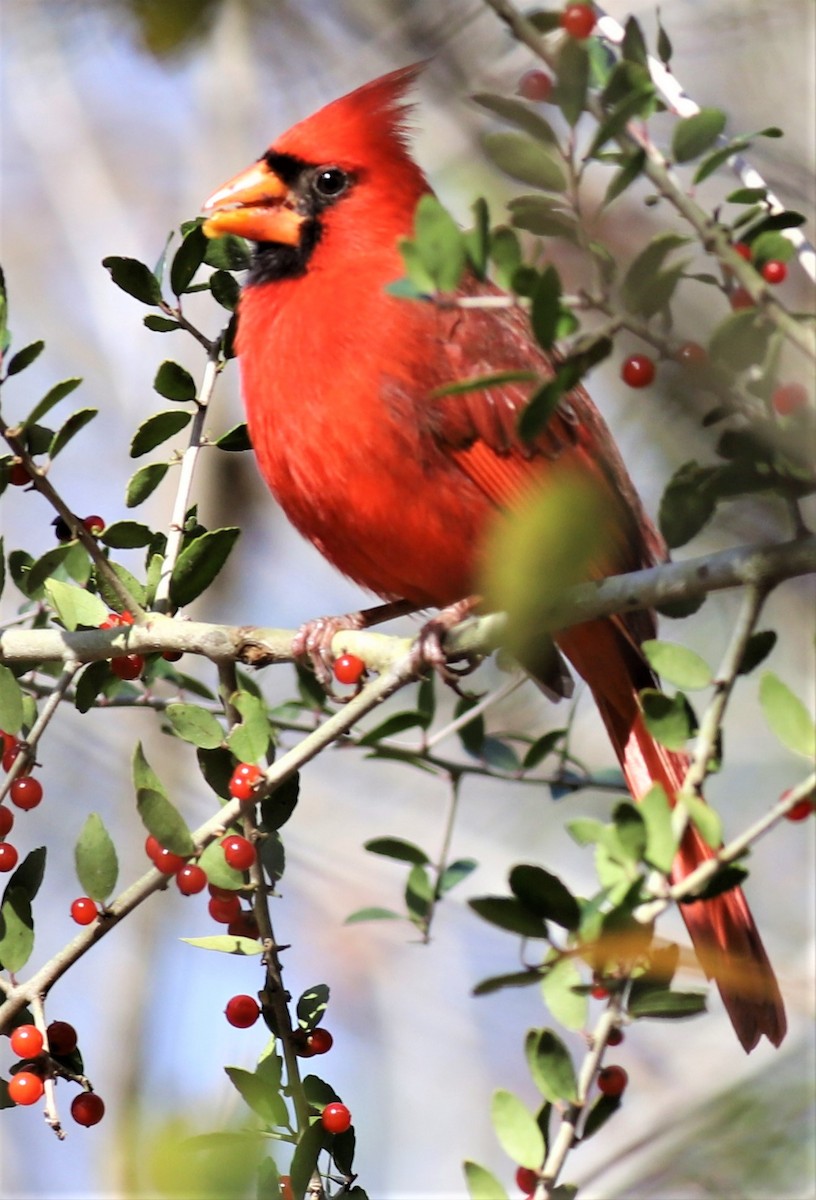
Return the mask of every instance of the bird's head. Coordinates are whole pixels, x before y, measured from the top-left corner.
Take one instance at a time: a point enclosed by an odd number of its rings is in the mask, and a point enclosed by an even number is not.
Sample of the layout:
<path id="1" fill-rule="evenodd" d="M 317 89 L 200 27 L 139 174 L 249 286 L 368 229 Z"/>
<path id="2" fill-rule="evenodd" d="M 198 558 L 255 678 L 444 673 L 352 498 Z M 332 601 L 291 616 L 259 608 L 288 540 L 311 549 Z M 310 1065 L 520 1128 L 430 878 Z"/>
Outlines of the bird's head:
<path id="1" fill-rule="evenodd" d="M 354 259 L 384 245 L 393 250 L 397 237 L 409 235 L 416 202 L 429 186 L 407 151 L 406 119 L 410 108 L 404 98 L 422 65 L 405 67 L 375 80 L 338 99 L 289 129 L 252 165 L 214 192 L 204 204 L 204 232 L 211 238 L 233 233 L 258 243 L 249 282 L 254 284 L 302 275 L 331 248 L 332 262 L 350 265 Z"/>

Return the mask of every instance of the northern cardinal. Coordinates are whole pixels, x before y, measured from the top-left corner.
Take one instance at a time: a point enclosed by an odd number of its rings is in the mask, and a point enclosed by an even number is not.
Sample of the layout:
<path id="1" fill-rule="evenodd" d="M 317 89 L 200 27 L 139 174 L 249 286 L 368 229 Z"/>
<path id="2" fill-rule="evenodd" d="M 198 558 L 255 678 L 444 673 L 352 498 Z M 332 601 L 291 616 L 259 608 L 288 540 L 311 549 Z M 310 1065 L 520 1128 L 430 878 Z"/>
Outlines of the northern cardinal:
<path id="1" fill-rule="evenodd" d="M 453 381 L 522 368 L 552 372 L 519 307 L 454 308 L 396 298 L 384 289 L 404 273 L 397 241 L 412 235 L 416 202 L 432 189 L 407 150 L 405 94 L 419 70 L 409 66 L 366 84 L 289 129 L 251 166 L 215 192 L 205 204 L 207 235 L 239 234 L 257 244 L 240 302 L 237 346 L 250 435 L 262 475 L 291 521 L 343 573 L 384 598 L 402 598 L 419 608 L 448 606 L 477 591 L 482 546 L 499 510 L 509 507 L 526 484 L 566 467 L 602 488 L 616 530 L 603 571 L 632 571 L 664 560 L 666 548 L 646 515 L 604 421 L 582 387 L 566 396 L 532 447 L 520 442 L 515 424 L 530 390 L 518 383 L 452 395 L 436 393 Z M 634 799 L 659 781 L 673 800 L 689 762 L 655 742 L 643 723 L 637 692 L 657 684 L 639 646 L 655 629 L 653 614 L 640 612 L 579 625 L 557 634 L 557 642 L 593 693 Z M 743 894 L 737 889 L 681 908 L 703 967 L 715 978 L 740 1041 L 749 1052 L 763 1034 L 778 1046 L 787 1026 L 779 988 Z M 677 855 L 672 877 L 681 879 L 713 853 L 690 825 Z M 473 295 L 490 287 L 467 277 L 460 292 Z"/>

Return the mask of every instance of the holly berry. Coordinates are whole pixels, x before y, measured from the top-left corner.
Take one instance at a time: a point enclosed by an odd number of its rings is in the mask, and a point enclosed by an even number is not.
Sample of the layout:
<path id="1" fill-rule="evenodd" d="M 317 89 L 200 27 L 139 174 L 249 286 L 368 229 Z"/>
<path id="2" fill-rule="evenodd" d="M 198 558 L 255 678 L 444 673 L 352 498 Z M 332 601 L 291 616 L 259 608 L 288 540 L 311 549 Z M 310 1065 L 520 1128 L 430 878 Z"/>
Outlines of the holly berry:
<path id="1" fill-rule="evenodd" d="M 106 620 L 101 623 L 99 629 L 106 629 L 120 627 L 124 625 L 131 625 L 135 622 L 132 615 L 127 609 L 120 613 L 110 612 Z"/>
<path id="2" fill-rule="evenodd" d="M 145 851 L 147 855 L 154 864 L 162 850 L 161 846 L 157 839 L 152 834 L 147 836 L 145 843 Z"/>
<path id="3" fill-rule="evenodd" d="M 208 904 L 208 911 L 213 920 L 218 923 L 228 925 L 239 918 L 241 911 L 241 904 L 238 895 L 233 894 L 228 897 L 212 897 Z"/>
<path id="4" fill-rule="evenodd" d="M 553 87 L 553 79 L 542 70 L 533 69 L 528 71 L 521 77 L 518 87 L 518 94 L 532 102 L 544 103 L 549 100 Z"/>
<path id="5" fill-rule="evenodd" d="M 159 850 L 153 860 L 156 867 L 160 872 L 166 875 L 175 875 L 185 866 L 186 858 L 159 846 Z"/>
<path id="6" fill-rule="evenodd" d="M 761 273 L 767 283 L 773 285 L 781 284 L 785 279 L 787 275 L 787 267 L 784 262 L 777 260 L 769 260 L 762 266 Z"/>
<path id="7" fill-rule="evenodd" d="M 806 406 L 808 401 L 808 393 L 804 386 L 798 383 L 789 383 L 778 386 L 771 395 L 771 405 L 780 416 L 788 416 Z"/>
<path id="8" fill-rule="evenodd" d="M 692 341 L 688 341 L 683 343 L 675 350 L 674 355 L 675 361 L 686 367 L 696 367 L 705 365 L 708 361 L 708 354 L 704 347 L 697 343 Z"/>
<path id="9" fill-rule="evenodd" d="M 596 17 L 590 4 L 574 3 L 566 6 L 561 15 L 560 20 L 561 26 L 569 36 L 578 39 L 584 39 L 589 36 L 596 24 Z"/>
<path id="10" fill-rule="evenodd" d="M 318 1055 L 327 1053 L 332 1048 L 333 1042 L 333 1036 L 326 1028 L 318 1027 L 312 1030 L 307 1036 L 306 1043 L 313 1054 Z"/>
<path id="11" fill-rule="evenodd" d="M 241 994 L 233 997 L 228 1001 L 225 1011 L 228 1022 L 236 1028 L 248 1028 L 255 1024 L 260 1015 L 260 1008 L 257 1002 L 252 996 Z"/>
<path id="12" fill-rule="evenodd" d="M 110 666 L 112 673 L 122 680 L 127 681 L 136 679 L 142 674 L 145 664 L 145 659 L 140 655 L 134 654 L 113 658 L 110 662 Z"/>
<path id="13" fill-rule="evenodd" d="M 103 518 L 95 514 L 83 518 L 82 523 L 88 532 L 93 536 L 97 536 L 105 529 L 105 522 Z"/>
<path id="14" fill-rule="evenodd" d="M 14 823 L 14 814 L 4 805 L 0 805 L 0 840 L 4 839 L 10 831 Z"/>
<path id="15" fill-rule="evenodd" d="M 18 853 L 16 849 L 12 844 L 5 842 L 0 842 L 0 872 L 8 872 L 12 870 L 16 867 L 18 860 Z"/>
<path id="16" fill-rule="evenodd" d="M 795 803 L 785 814 L 787 820 L 793 822 L 798 822 L 807 819 L 816 809 L 814 806 L 814 797 L 810 796 L 806 796 Z M 784 800 L 789 796 L 790 791 L 784 793 L 781 799 Z"/>
<path id="17" fill-rule="evenodd" d="M 21 749 L 21 744 L 19 740 L 11 735 L 4 734 L 4 746 L 2 756 L 2 767 L 4 771 L 8 772 L 15 761 Z"/>
<path id="18" fill-rule="evenodd" d="M 71 1114 L 74 1121 L 83 1126 L 90 1127 L 99 1123 L 103 1118 L 105 1111 L 104 1101 L 94 1092 L 82 1092 L 74 1097 L 71 1106 Z"/>
<path id="19" fill-rule="evenodd" d="M 73 535 L 70 527 L 66 520 L 62 517 L 58 516 L 52 522 L 55 532 L 55 536 L 60 543 L 64 543 L 72 540 Z"/>
<path id="20" fill-rule="evenodd" d="M 228 835 L 221 843 L 227 864 L 234 869 L 240 871 L 245 871 L 255 863 L 257 857 L 255 849 L 250 841 L 239 835 Z"/>
<path id="21" fill-rule="evenodd" d="M 622 1067 L 615 1065 L 603 1068 L 598 1075 L 598 1087 L 602 1094 L 611 1097 L 619 1097 L 624 1091 L 628 1082 L 628 1075 Z"/>
<path id="22" fill-rule="evenodd" d="M 196 864 L 184 864 L 176 874 L 176 883 L 179 891 L 184 895 L 190 895 L 200 893 L 207 886 L 207 877 L 205 871 Z"/>
<path id="23" fill-rule="evenodd" d="M 262 777 L 262 773 L 258 765 L 247 763 L 240 763 L 234 770 L 229 783 L 229 791 L 231 796 L 242 801 L 249 800 L 253 795 L 255 786 Z"/>
<path id="24" fill-rule="evenodd" d="M 34 1104 L 42 1097 L 44 1090 L 44 1084 L 42 1078 L 33 1072 L 21 1071 L 14 1075 L 8 1082 L 8 1096 L 17 1105 L 25 1106 Z"/>
<path id="25" fill-rule="evenodd" d="M 607 988 L 601 984 L 595 984 L 591 990 L 591 996 L 596 999 L 602 1000 L 608 998 L 609 992 Z"/>
<path id="26" fill-rule="evenodd" d="M 98 909 L 94 900 L 89 897 L 85 896 L 74 900 L 71 905 L 71 915 L 74 921 L 80 925 L 88 925 L 94 922 L 98 916 Z"/>
<path id="27" fill-rule="evenodd" d="M 611 1047 L 620 1045 L 624 1040 L 624 1033 L 619 1027 L 615 1026 L 609 1032 L 607 1038 L 607 1045 Z"/>
<path id="28" fill-rule="evenodd" d="M 19 808 L 25 810 L 31 810 L 39 804 L 43 795 L 43 789 L 38 780 L 30 776 L 15 778 L 10 787 L 9 793 L 12 802 Z"/>
<path id="29" fill-rule="evenodd" d="M 31 477 L 25 465 L 21 462 L 15 462 L 10 467 L 8 473 L 8 481 L 10 485 L 21 487 L 25 486 L 31 482 Z"/>
<path id="30" fill-rule="evenodd" d="M 291 1176 L 285 1175 L 280 1177 L 280 1194 L 281 1200 L 295 1200 L 291 1182 Z"/>
<path id="31" fill-rule="evenodd" d="M 358 657 L 351 654 L 343 654 L 335 660 L 333 668 L 334 675 L 338 682 L 349 685 L 356 685 L 362 676 L 365 669 L 365 663 Z"/>
<path id="32" fill-rule="evenodd" d="M 44 1041 L 42 1033 L 32 1024 L 17 1026 L 10 1035 L 10 1043 L 12 1051 L 19 1058 L 35 1058 L 42 1052 Z"/>
<path id="33" fill-rule="evenodd" d="M 755 306 L 755 301 L 748 291 L 742 287 L 737 287 L 730 292 L 729 299 L 731 308 L 736 311 L 751 308 Z"/>
<path id="34" fill-rule="evenodd" d="M 76 1049 L 78 1042 L 76 1030 L 70 1023 L 62 1021 L 53 1021 L 46 1030 L 50 1053 L 58 1057 L 64 1057 L 73 1053 Z"/>
<path id="35" fill-rule="evenodd" d="M 655 363 L 649 356 L 641 354 L 635 354 L 626 359 L 621 368 L 621 378 L 629 386 L 637 389 L 649 386 L 654 381 L 656 370 Z"/>
<path id="36" fill-rule="evenodd" d="M 162 658 L 168 662 L 173 663 L 178 661 L 183 657 L 183 653 L 180 651 L 175 651 L 167 650 L 162 652 Z"/>
<path id="37" fill-rule="evenodd" d="M 519 1167 L 516 1172 L 515 1181 L 518 1188 L 527 1195 L 531 1195 L 535 1192 L 539 1179 L 538 1173 L 529 1168 L 523 1167 Z"/>
<path id="38" fill-rule="evenodd" d="M 323 1109 L 321 1116 L 321 1123 L 326 1130 L 333 1134 L 340 1134 L 349 1129 L 352 1123 L 350 1110 L 343 1104 L 338 1102 L 332 1102 Z"/>
<path id="39" fill-rule="evenodd" d="M 741 241 L 740 243 L 735 244 L 733 248 L 738 255 L 745 260 L 750 262 L 752 258 L 752 251 L 750 245 Z"/>

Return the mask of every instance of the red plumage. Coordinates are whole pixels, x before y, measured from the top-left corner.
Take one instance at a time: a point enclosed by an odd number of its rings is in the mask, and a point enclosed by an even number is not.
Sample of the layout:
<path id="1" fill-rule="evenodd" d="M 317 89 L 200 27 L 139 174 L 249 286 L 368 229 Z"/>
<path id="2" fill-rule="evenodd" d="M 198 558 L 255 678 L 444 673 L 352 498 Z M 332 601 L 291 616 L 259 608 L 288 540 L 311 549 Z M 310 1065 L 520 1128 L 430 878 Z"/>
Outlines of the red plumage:
<path id="1" fill-rule="evenodd" d="M 532 448 L 519 442 L 515 423 L 530 389 L 520 384 L 434 398 L 437 390 L 454 381 L 506 370 L 551 370 L 519 309 L 451 309 L 398 299 L 384 290 L 404 272 L 397 241 L 412 234 L 415 204 L 431 188 L 407 151 L 404 94 L 417 72 L 409 67 L 385 76 L 332 103 L 279 138 L 261 160 L 210 198 L 208 233 L 238 232 L 259 242 L 255 268 L 242 295 L 237 343 L 251 440 L 264 478 L 292 522 L 340 571 L 383 597 L 406 599 L 421 607 L 447 605 L 475 592 L 487 533 L 501 510 L 555 470 L 566 469 L 595 483 L 611 516 L 611 542 L 595 574 L 638 569 L 664 559 L 664 547 L 642 507 L 604 421 L 582 387 L 570 392 Z M 638 645 L 655 630 L 652 614 L 639 613 L 574 627 L 559 634 L 557 642 L 592 690 L 635 800 L 660 781 L 671 799 L 682 783 L 688 760 L 657 745 L 643 726 L 637 692 L 656 683 Z M 778 1045 L 785 1033 L 785 1014 L 776 981 L 741 890 L 681 909 L 704 967 L 716 980 L 740 1040 L 749 1051 L 763 1034 Z M 687 830 L 673 872 L 679 879 L 712 854 L 694 830 Z M 471 278 L 461 288 L 466 293 L 492 290 Z"/>

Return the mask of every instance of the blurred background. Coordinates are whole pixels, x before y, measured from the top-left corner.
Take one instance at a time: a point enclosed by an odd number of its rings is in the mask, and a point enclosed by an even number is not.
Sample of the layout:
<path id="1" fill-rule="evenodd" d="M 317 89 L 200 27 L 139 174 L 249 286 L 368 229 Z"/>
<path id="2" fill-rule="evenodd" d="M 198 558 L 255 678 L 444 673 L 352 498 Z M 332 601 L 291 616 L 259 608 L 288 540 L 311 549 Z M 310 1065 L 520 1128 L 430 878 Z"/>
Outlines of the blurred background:
<path id="1" fill-rule="evenodd" d="M 158 363 L 174 357 L 200 378 L 203 356 L 183 334 L 151 335 L 141 324 L 146 310 L 113 286 L 100 260 L 111 253 L 156 262 L 169 232 L 198 212 L 202 199 L 297 119 L 370 78 L 417 59 L 431 59 L 417 92 L 416 152 L 446 204 L 465 222 L 475 195 L 487 194 L 497 218 L 508 189 L 477 151 L 486 116 L 468 97 L 488 88 L 510 94 L 531 62 L 479 0 L 172 0 L 2 0 L 2 183 L 0 232 L 15 348 L 44 337 L 47 353 L 3 391 L 4 416 L 25 412 L 59 378 L 82 375 L 79 403 L 100 408 L 100 416 L 58 459 L 53 480 L 77 513 L 123 518 L 130 435 L 142 418 L 166 406 L 151 389 Z M 464 1196 L 461 1159 L 474 1157 L 509 1182 L 515 1173 L 490 1130 L 489 1097 L 500 1086 L 535 1101 L 523 1058 L 523 1031 L 550 1021 L 534 989 L 474 999 L 470 990 L 482 977 L 515 969 L 514 940 L 479 923 L 465 905 L 466 896 L 505 890 L 509 864 L 538 860 L 580 890 L 592 887 L 591 860 L 562 831 L 567 817 L 609 814 L 610 797 L 587 791 L 553 805 L 546 790 L 466 781 L 452 854 L 477 858 L 481 868 L 441 907 L 427 948 L 401 923 L 343 926 L 344 916 L 365 904 L 400 908 L 404 871 L 362 850 L 365 838 L 389 834 L 414 839 L 434 857 L 441 844 L 448 801 L 444 783 L 335 750 L 304 771 L 300 808 L 284 832 L 289 867 L 272 910 L 293 995 L 319 980 L 329 983 L 335 1049 L 318 1067 L 352 1108 L 357 1128 L 359 1181 L 376 1200 Z M 564 1178 L 586 1184 L 581 1197 L 695 1200 L 699 1197 L 801 1198 L 813 1194 L 813 822 L 781 828 L 754 849 L 748 892 L 789 1003 L 790 1034 L 779 1053 L 764 1045 L 746 1059 L 712 994 L 712 1017 L 672 1026 L 643 1022 L 616 1055 L 631 1077 L 623 1116 L 573 1156 Z M 68 1139 L 60 1144 L 31 1110 L 4 1111 L 0 1125 L 1 1195 L 38 1198 L 153 1196 L 142 1161 L 154 1132 L 179 1113 L 202 1132 L 243 1118 L 242 1103 L 221 1070 L 225 1063 L 251 1067 L 264 1044 L 260 1031 L 234 1031 L 222 1016 L 228 997 L 258 988 L 257 962 L 207 954 L 177 941 L 212 931 L 202 899 L 182 899 L 173 888 L 152 900 L 78 964 L 52 992 L 46 1012 L 77 1026 L 87 1069 L 109 1109 L 103 1125 L 85 1131 L 67 1119 Z M 756 142 L 749 156 L 788 207 L 813 215 L 814 9 L 809 0 L 665 0 L 660 13 L 675 45 L 674 70 L 697 103 L 725 107 L 731 133 L 781 124 L 785 139 Z M 38 966 L 72 937 L 73 844 L 89 810 L 99 812 L 116 840 L 125 884 L 144 870 L 143 837 L 129 782 L 128 758 L 137 736 L 192 826 L 212 807 L 190 751 L 163 737 L 152 714 L 108 710 L 80 719 L 67 709 L 52 725 L 39 753 L 45 801 L 14 828 L 21 852 L 47 842 L 50 867 L 36 905 Z M 264 492 L 249 455 L 211 455 L 202 462 L 196 492 L 206 525 L 240 522 L 244 531 L 228 571 L 191 614 L 204 621 L 295 627 L 308 617 L 358 608 L 362 598 L 289 529 Z M 703 455 L 694 402 L 669 368 L 646 394 L 625 390 L 611 361 L 594 372 L 592 388 L 652 514 L 668 474 L 684 460 Z M 708 789 L 730 832 L 738 832 L 802 776 L 802 766 L 766 731 L 752 678 L 737 688 L 726 731 L 729 767 Z M 812 588 L 801 580 L 778 589 L 762 622 L 782 632 L 768 665 L 806 699 L 813 682 Z M 683 553 L 694 554 L 785 532 L 784 514 L 771 504 L 729 506 Z M 38 495 L 11 488 L 0 499 L 5 547 L 45 551 L 54 544 L 50 513 Z M 715 665 L 733 626 L 739 598 L 720 594 L 692 625 L 664 621 L 663 636 L 690 643 Z M 630 193 L 604 216 L 601 232 L 622 259 L 672 215 L 642 207 L 642 194 Z M 526 686 L 494 717 L 497 726 L 543 732 L 566 718 Z M 576 715 L 575 749 L 592 767 L 610 766 L 612 755 L 587 696 Z M 677 312 L 682 335 L 701 339 L 722 314 L 691 290 Z M 241 418 L 235 370 L 224 376 L 211 422 L 218 433 Z M 270 700 L 294 694 L 293 672 L 281 667 L 260 677 Z M 161 527 L 174 495 L 169 478 L 148 502 L 144 518 Z M 654 39 L 654 5 L 610 1 L 612 16 L 636 14 Z M 782 297 L 796 308 L 809 303 L 805 281 L 794 271 Z M 705 186 L 702 201 L 712 203 L 735 185 L 726 175 Z M 220 319 L 211 303 L 190 309 L 213 334 Z M 552 254 L 569 278 L 579 267 L 556 245 Z M 490 664 L 475 679 L 484 688 L 502 680 Z M 17 601 L 7 588 L 1 617 L 12 620 Z M 680 920 L 666 930 L 686 939 Z M 70 1097 L 57 1091 L 65 1119 Z"/>

